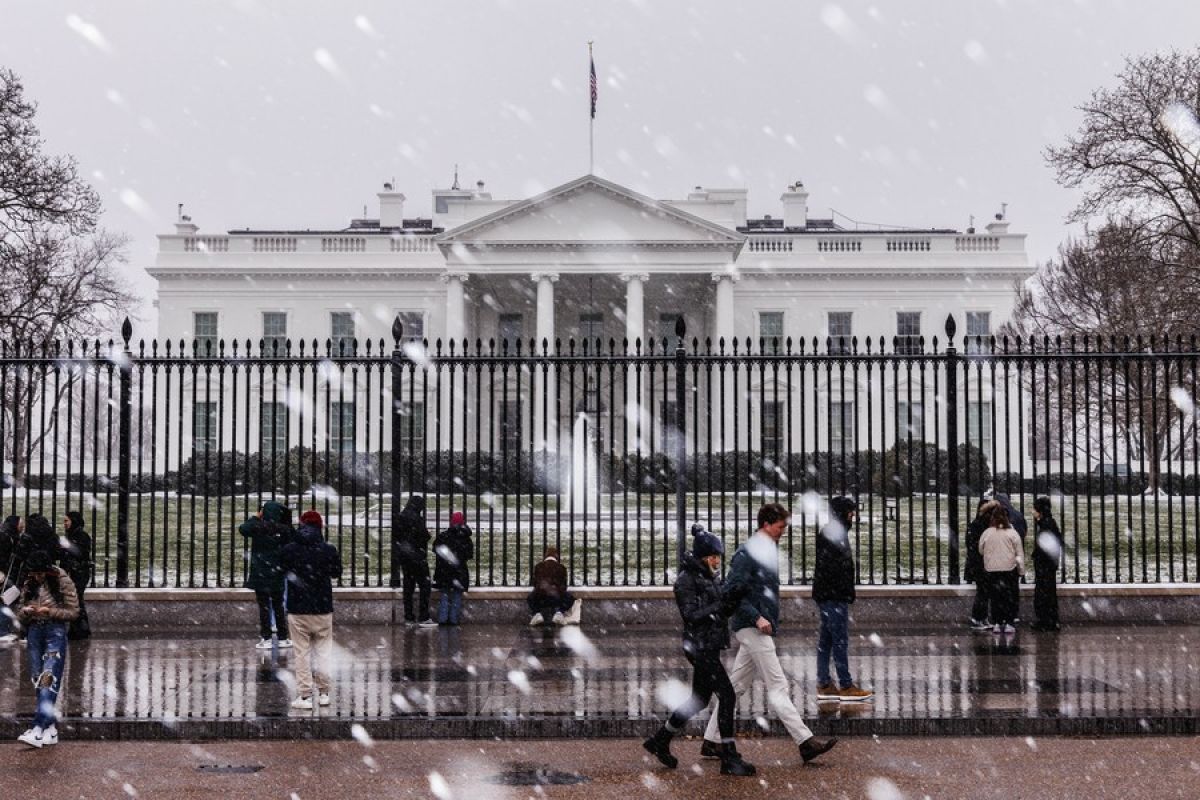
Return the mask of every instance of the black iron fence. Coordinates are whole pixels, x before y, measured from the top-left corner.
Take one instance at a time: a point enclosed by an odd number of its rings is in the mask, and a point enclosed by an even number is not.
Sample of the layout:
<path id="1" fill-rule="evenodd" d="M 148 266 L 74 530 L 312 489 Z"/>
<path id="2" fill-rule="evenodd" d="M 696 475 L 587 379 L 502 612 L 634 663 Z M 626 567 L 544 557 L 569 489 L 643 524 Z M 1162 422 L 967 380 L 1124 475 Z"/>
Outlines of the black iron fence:
<path id="1" fill-rule="evenodd" d="M 445 527 L 452 511 L 464 511 L 477 539 L 473 578 L 480 585 L 523 585 L 547 546 L 558 547 L 576 585 L 651 585 L 668 583 L 687 524 L 700 521 L 734 547 L 753 530 L 755 511 L 764 502 L 780 502 L 795 511 L 781 547 L 783 580 L 807 583 L 829 495 L 854 494 L 862 508 L 852 536 L 860 583 L 958 583 L 961 534 L 984 492 L 1005 492 L 1028 514 L 1034 495 L 1050 494 L 1067 539 L 1061 578 L 1071 582 L 1194 581 L 1197 571 L 1200 468 L 1194 405 L 1199 355 L 1195 339 L 1026 340 L 967 337 L 957 349 L 952 317 L 943 340 L 687 341 L 680 321 L 674 339 L 643 342 L 429 342 L 407 340 L 397 319 L 392 342 L 132 342 L 128 321 L 120 341 L 42 347 L 0 343 L 0 431 L 6 476 L 0 506 L 4 514 L 83 512 L 93 533 L 98 586 L 238 586 L 244 578 L 245 552 L 236 526 L 269 498 L 320 511 L 347 564 L 344 586 L 389 585 L 392 522 L 410 493 L 427 495 L 430 528 Z"/>

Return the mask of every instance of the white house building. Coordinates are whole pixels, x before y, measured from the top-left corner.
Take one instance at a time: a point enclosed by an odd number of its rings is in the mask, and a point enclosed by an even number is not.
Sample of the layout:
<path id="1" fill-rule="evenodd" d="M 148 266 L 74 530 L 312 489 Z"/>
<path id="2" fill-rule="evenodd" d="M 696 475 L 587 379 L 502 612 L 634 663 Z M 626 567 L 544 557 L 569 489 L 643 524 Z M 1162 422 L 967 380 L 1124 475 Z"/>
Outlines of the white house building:
<path id="1" fill-rule="evenodd" d="M 483 188 L 433 190 L 430 217 L 405 216 L 406 196 L 388 183 L 379 194 L 379 216 L 324 230 L 237 230 L 209 234 L 184 217 L 173 233 L 160 236 L 159 253 L 149 273 L 158 280 L 159 338 L 206 344 L 263 339 L 266 353 L 290 339 L 338 343 L 391 341 L 392 320 L 399 314 L 406 339 L 507 341 L 510 348 L 580 338 L 636 342 L 673 336 L 676 319 L 682 314 L 689 336 L 717 343 L 760 338 L 798 341 L 832 337 L 832 352 L 886 339 L 888 351 L 917 350 L 919 339 L 944 338 L 943 322 L 953 314 L 960 337 L 988 335 L 1007 319 L 1015 302 L 1014 284 L 1032 274 L 1023 234 L 1009 232 L 1009 221 L 1000 214 L 982 230 L 857 229 L 809 215 L 809 192 L 800 182 L 785 188 L 771 214 L 751 218 L 747 190 L 697 187 L 681 200 L 655 200 L 604 179 L 588 174 L 526 200 L 496 200 Z M 978 395 L 974 423 L 987 450 L 994 432 L 982 423 L 995 409 L 991 386 L 972 386 L 967 375 L 962 389 Z M 524 414 L 534 439 L 545 426 L 535 402 Z M 823 441 L 850 435 L 840 423 L 837 431 L 814 432 Z M 926 387 L 908 405 L 933 403 L 932 388 Z M 865 415 L 865 408 L 839 406 L 839 417 Z M 761 409 L 764 427 L 782 409 Z M 826 380 L 822 398 L 841 392 Z M 532 384 L 536 398 L 551 388 Z"/>

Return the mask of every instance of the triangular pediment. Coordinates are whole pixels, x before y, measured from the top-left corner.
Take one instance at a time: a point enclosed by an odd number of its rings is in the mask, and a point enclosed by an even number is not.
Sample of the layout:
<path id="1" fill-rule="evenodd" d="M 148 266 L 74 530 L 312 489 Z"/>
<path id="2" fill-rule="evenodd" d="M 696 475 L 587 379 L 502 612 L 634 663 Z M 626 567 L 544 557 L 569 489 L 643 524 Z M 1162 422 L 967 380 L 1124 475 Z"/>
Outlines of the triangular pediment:
<path id="1" fill-rule="evenodd" d="M 450 230 L 437 238 L 444 245 L 464 244 L 480 246 L 527 243 L 533 246 L 555 243 L 567 246 L 574 244 L 677 244 L 739 247 L 746 237 L 737 232 L 647 197 L 606 180 L 588 175 Z"/>

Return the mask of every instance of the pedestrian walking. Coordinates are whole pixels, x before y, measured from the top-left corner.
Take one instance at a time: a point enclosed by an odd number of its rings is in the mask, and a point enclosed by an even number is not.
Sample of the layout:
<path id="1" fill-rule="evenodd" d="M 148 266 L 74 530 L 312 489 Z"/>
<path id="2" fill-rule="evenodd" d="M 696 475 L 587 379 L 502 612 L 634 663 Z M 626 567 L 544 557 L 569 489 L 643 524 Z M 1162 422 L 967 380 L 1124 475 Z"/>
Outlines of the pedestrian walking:
<path id="1" fill-rule="evenodd" d="M 280 550 L 293 540 L 294 532 L 291 526 L 291 512 L 283 505 L 273 500 L 262 505 L 257 515 L 248 519 L 238 528 L 250 544 L 250 563 L 244 586 L 254 591 L 258 607 L 260 636 L 256 649 L 271 649 L 273 631 L 280 648 L 291 648 L 292 644 L 284 601 L 285 577 L 280 561 Z"/>
<path id="2" fill-rule="evenodd" d="M 433 582 L 440 592 L 437 623 L 441 625 L 460 625 L 463 595 L 468 590 L 470 582 L 469 562 L 473 559 L 474 551 L 471 529 L 467 526 L 465 514 L 461 511 L 451 513 L 450 526 L 438 534 L 434 542 L 434 550 L 436 559 Z"/>
<path id="3" fill-rule="evenodd" d="M 43 550 L 33 550 L 26 559 L 20 597 L 17 602 L 19 619 L 26 628 L 27 652 L 30 678 L 36 694 L 37 704 L 32 727 L 18 736 L 18 740 L 33 748 L 58 744 L 56 703 L 61 693 L 62 679 L 67 653 L 67 625 L 78 616 L 78 605 L 75 587 L 64 569 L 53 564 L 51 555 Z"/>
<path id="4" fill-rule="evenodd" d="M 973 631 L 987 631 L 991 629 L 990 591 L 987 573 L 984 568 L 982 555 L 979 549 L 979 540 L 982 534 L 990 525 L 991 510 L 1001 507 L 997 499 L 980 499 L 975 517 L 969 524 L 966 532 L 965 543 L 966 554 L 965 559 L 964 579 L 975 584 L 976 590 L 969 621 L 969 625 Z"/>
<path id="5" fill-rule="evenodd" d="M 1033 559 L 1035 583 L 1034 594 L 1034 622 L 1032 629 L 1038 631 L 1060 631 L 1059 612 L 1056 583 L 1065 543 L 1064 537 L 1054 517 L 1050 498 L 1044 496 L 1034 499 L 1034 514 L 1036 535 L 1033 551 Z"/>
<path id="6" fill-rule="evenodd" d="M 870 700 L 874 693 L 855 685 L 849 668 L 848 655 L 849 631 L 849 606 L 855 602 L 855 564 L 849 542 L 849 533 L 857 514 L 858 504 L 852 497 L 834 497 L 830 503 L 831 519 L 821 530 L 816 542 L 815 564 L 812 582 L 812 597 L 819 609 L 820 623 L 817 651 L 817 700 L 859 702 Z M 830 671 L 831 656 L 836 667 L 839 684 L 833 682 Z"/>
<path id="7" fill-rule="evenodd" d="M 532 577 L 532 589 L 527 598 L 527 605 L 532 615 L 529 624 L 535 626 L 550 623 L 561 625 L 566 624 L 566 614 L 574 607 L 575 599 L 568 589 L 568 574 L 566 569 L 560 562 L 558 550 L 552 546 L 545 548 L 543 560 L 534 567 Z"/>
<path id="8" fill-rule="evenodd" d="M 437 623 L 430 616 L 430 599 L 431 585 L 428 560 L 428 546 L 431 538 L 426 523 L 426 505 L 424 496 L 414 494 L 409 499 L 399 516 L 398 524 L 393 531 L 392 564 L 392 586 L 396 587 L 402 574 L 403 586 L 404 618 L 406 623 L 424 628 L 435 627 Z M 419 602 L 414 610 L 414 594 L 418 595 Z"/>
<path id="9" fill-rule="evenodd" d="M 780 598 L 778 541 L 788 527 L 790 512 L 778 503 L 769 503 L 760 508 L 757 515 L 758 530 L 737 550 L 730 562 L 726 579 L 726 589 L 740 595 L 740 601 L 730 620 L 739 648 L 730 677 L 738 697 L 748 691 L 756 673 L 765 684 L 768 703 L 799 747 L 801 758 L 807 763 L 831 749 L 837 742 L 836 738 L 822 740 L 814 736 L 791 700 L 789 681 L 778 660 L 775 641 L 780 629 Z M 701 751 L 703 756 L 720 757 L 718 714 L 709 721 Z"/>
<path id="10" fill-rule="evenodd" d="M 61 564 L 75 585 L 79 606 L 79 616 L 68 626 L 68 638 L 72 640 L 88 639 L 92 635 L 85 602 L 85 592 L 91 582 L 93 573 L 92 540 L 87 531 L 83 515 L 78 511 L 68 511 L 63 520 L 65 544 Z"/>
<path id="11" fill-rule="evenodd" d="M 691 553 L 684 555 L 674 587 L 674 594 L 683 622 L 683 653 L 693 668 L 691 695 L 683 704 L 674 710 L 665 724 L 642 746 L 667 767 L 674 769 L 678 762 L 670 751 L 670 740 L 683 730 L 688 720 L 708 706 L 715 694 L 718 699 L 716 714 L 721 741 L 718 754 L 721 761 L 720 773 L 725 775 L 750 776 L 756 773 L 754 766 L 744 761 L 736 748 L 734 733 L 734 715 L 736 700 L 733 686 L 721 660 L 721 651 L 730 646 L 728 619 L 739 599 L 722 591 L 722 583 L 717 573 L 724 550 L 721 540 L 698 524 L 692 527 L 693 543 Z"/>
<path id="12" fill-rule="evenodd" d="M 1001 505 L 991 511 L 990 526 L 981 534 L 979 548 L 991 588 L 990 601 L 993 618 L 993 633 L 1014 633 L 1020 577 L 1025 571 L 1024 554 L 1019 535 L 1011 525 L 1006 510 Z"/>
<path id="13" fill-rule="evenodd" d="M 288 586 L 286 604 L 293 640 L 297 695 L 290 707 L 310 711 L 315 705 L 330 706 L 331 676 L 333 640 L 333 602 L 332 581 L 341 577 L 343 566 L 338 550 L 326 541 L 323 530 L 323 520 L 319 512 L 311 509 L 303 512 L 293 541 L 281 548 L 280 560 Z M 310 664 L 310 654 L 315 656 Z"/>

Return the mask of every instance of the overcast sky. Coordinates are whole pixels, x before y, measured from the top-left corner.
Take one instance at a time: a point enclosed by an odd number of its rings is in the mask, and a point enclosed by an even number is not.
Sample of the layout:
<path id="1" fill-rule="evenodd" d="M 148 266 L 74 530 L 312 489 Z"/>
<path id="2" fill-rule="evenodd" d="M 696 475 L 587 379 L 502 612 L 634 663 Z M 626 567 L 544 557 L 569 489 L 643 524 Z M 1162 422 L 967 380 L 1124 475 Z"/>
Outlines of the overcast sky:
<path id="1" fill-rule="evenodd" d="M 148 301 L 156 284 L 141 272 L 154 259 L 156 234 L 170 232 L 180 201 L 205 233 L 238 228 L 334 228 L 376 207 L 375 192 L 392 177 L 408 198 L 406 216 L 430 214 L 430 189 L 449 185 L 456 162 L 465 187 L 482 178 L 496 198 L 522 198 L 587 172 L 587 41 L 592 38 L 600 84 L 596 134 L 596 173 L 657 198 L 683 198 L 693 185 L 749 188 L 751 215 L 780 214 L 779 194 L 792 179 L 805 181 L 812 214 L 825 217 L 831 208 L 860 221 L 912 226 L 965 228 L 972 213 L 981 225 L 1007 201 L 1013 231 L 1027 233 L 1031 258 L 1044 261 L 1070 232 L 1063 222 L 1076 197 L 1055 184 L 1042 152 L 1078 126 L 1076 107 L 1098 86 L 1111 85 L 1126 55 L 1200 44 L 1200 2 L 1076 0 L 902 2 L 565 2 L 289 2 L 162 0 L 49 3 L 39 0 L 0 0 L 0 62 L 21 74 L 50 152 L 74 154 L 105 201 L 104 225 L 132 236 L 130 275 Z"/>

